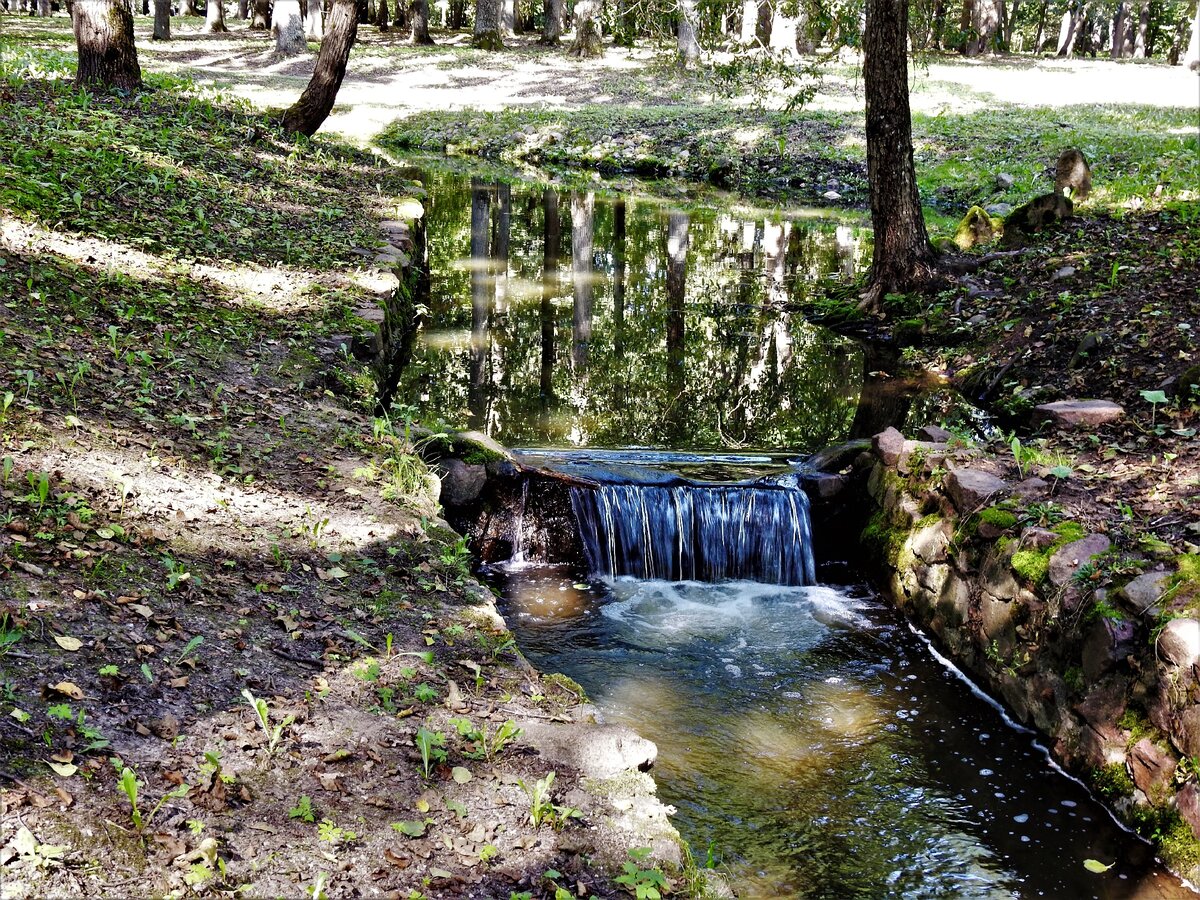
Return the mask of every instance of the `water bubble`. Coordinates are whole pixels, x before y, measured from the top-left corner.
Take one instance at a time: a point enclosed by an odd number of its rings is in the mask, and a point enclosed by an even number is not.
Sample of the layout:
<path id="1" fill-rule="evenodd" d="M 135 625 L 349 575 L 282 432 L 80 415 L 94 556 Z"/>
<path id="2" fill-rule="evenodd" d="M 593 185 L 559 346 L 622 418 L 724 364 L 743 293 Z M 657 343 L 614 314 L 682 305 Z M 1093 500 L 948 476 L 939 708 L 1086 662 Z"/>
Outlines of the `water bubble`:
<path id="1" fill-rule="evenodd" d="M 1023 824 L 1028 821 L 1029 817 L 1028 813 L 1024 813 L 1013 816 L 1013 820 L 1018 823 Z"/>
<path id="2" fill-rule="evenodd" d="M 987 768 L 983 768 L 979 770 L 979 774 L 984 777 L 989 777 L 994 774 L 993 770 Z"/>

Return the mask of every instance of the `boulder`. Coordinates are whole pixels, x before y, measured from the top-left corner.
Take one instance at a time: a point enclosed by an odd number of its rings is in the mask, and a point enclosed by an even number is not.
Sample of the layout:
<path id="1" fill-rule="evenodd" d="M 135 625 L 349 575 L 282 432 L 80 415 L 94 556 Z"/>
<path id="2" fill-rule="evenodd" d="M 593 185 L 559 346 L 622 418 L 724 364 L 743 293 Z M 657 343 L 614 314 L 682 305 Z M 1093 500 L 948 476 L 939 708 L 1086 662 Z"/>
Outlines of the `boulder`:
<path id="1" fill-rule="evenodd" d="M 1161 599 L 1170 579 L 1170 573 L 1164 571 L 1147 573 L 1137 576 L 1121 588 L 1119 592 L 1123 599 L 1134 608 L 1143 613 L 1156 614 L 1152 612 Z"/>
<path id="2" fill-rule="evenodd" d="M 1084 676 L 1089 680 L 1096 680 L 1115 666 L 1122 663 L 1135 649 L 1135 628 L 1130 621 L 1101 618 L 1094 622 L 1087 632 L 1082 649 L 1082 667 Z"/>
<path id="3" fill-rule="evenodd" d="M 1061 153 L 1056 165 L 1055 182 L 1055 193 L 1061 196 L 1066 190 L 1074 200 L 1085 200 L 1089 196 L 1092 185 L 1090 167 L 1082 151 L 1075 148 L 1069 148 Z"/>
<path id="4" fill-rule="evenodd" d="M 1023 237 L 1038 231 L 1045 226 L 1056 223 L 1073 215 L 1073 202 L 1060 193 L 1049 193 L 1037 197 L 1016 209 L 1004 220 L 1003 235 L 1005 244 L 1009 246 L 1021 243 Z"/>
<path id="5" fill-rule="evenodd" d="M 1035 500 L 1041 497 L 1047 492 L 1049 487 L 1048 482 L 1036 476 L 1031 476 L 1018 483 L 1013 489 L 1013 493 L 1018 497 L 1025 501 Z"/>
<path id="6" fill-rule="evenodd" d="M 963 250 L 968 250 L 978 245 L 988 243 L 996 239 L 1000 224 L 999 220 L 993 220 L 984 209 L 978 206 L 972 206 L 957 226 L 953 239 L 954 244 Z"/>
<path id="7" fill-rule="evenodd" d="M 568 725 L 526 720 L 518 723 L 522 729 L 521 743 L 533 746 L 548 765 L 562 764 L 577 770 L 585 777 L 598 778 L 610 778 L 629 770 L 648 769 L 654 762 L 657 755 L 656 745 L 627 728 L 615 725 Z"/>
<path id="8" fill-rule="evenodd" d="M 805 463 L 807 468 L 820 472 L 836 473 L 841 471 L 845 468 L 862 452 L 872 447 L 872 441 L 868 439 L 860 439 L 851 441 L 825 448 L 807 459 Z"/>
<path id="9" fill-rule="evenodd" d="M 1002 218 L 1007 217 L 1013 210 L 1013 206 L 1008 203 L 1001 202 L 988 205 L 984 210 L 991 216 Z"/>
<path id="10" fill-rule="evenodd" d="M 923 441 L 940 444 L 944 444 L 950 441 L 954 436 L 951 432 L 939 426 L 930 424 L 924 426 L 918 430 L 918 437 Z"/>
<path id="11" fill-rule="evenodd" d="M 1001 479 L 987 472 L 968 468 L 960 468 L 950 472 L 946 484 L 948 493 L 958 511 L 965 515 L 975 510 L 986 501 L 998 499 L 1009 492 L 1009 485 Z"/>
<path id="12" fill-rule="evenodd" d="M 1107 551 L 1112 544 L 1105 535 L 1089 534 L 1083 538 L 1063 546 L 1052 555 L 1049 564 L 1049 577 L 1052 584 L 1059 587 L 1066 585 L 1081 565 L 1085 564 L 1093 557 Z"/>
<path id="13" fill-rule="evenodd" d="M 1037 405 L 1034 410 L 1041 418 L 1062 429 L 1097 426 L 1112 423 L 1124 417 L 1125 411 L 1119 404 L 1102 400 L 1078 400 L 1072 399 Z"/>
<path id="14" fill-rule="evenodd" d="M 821 499 L 829 499 L 839 494 L 845 486 L 845 479 L 840 475 L 820 473 L 815 476 L 804 478 L 804 484 L 807 489 Z"/>
<path id="15" fill-rule="evenodd" d="M 1193 781 L 1185 785 L 1176 795 L 1176 806 L 1181 816 L 1191 827 L 1193 834 L 1200 840 L 1200 787 Z"/>
<path id="16" fill-rule="evenodd" d="M 441 483 L 441 503 L 448 507 L 456 507 L 468 505 L 478 498 L 487 482 L 487 470 L 483 464 L 469 464 L 455 458 L 449 458 L 438 462 L 437 467 Z"/>
<path id="17" fill-rule="evenodd" d="M 872 447 L 877 456 L 885 465 L 893 467 L 897 465 L 904 450 L 905 438 L 895 427 L 890 427 L 872 437 Z"/>
<path id="18" fill-rule="evenodd" d="M 1182 669 L 1190 669 L 1200 658 L 1200 620 L 1193 618 L 1178 618 L 1170 621 L 1163 629 L 1159 637 L 1157 646 L 1160 658 L 1169 664 Z"/>
<path id="19" fill-rule="evenodd" d="M 1068 364 L 1068 368 L 1073 369 L 1081 367 L 1086 363 L 1094 366 L 1101 358 L 1101 351 L 1108 342 L 1108 338 L 1102 332 L 1090 332 L 1081 339 L 1075 350 L 1071 359 Z"/>
<path id="20" fill-rule="evenodd" d="M 1152 797 L 1163 792 L 1164 787 L 1170 785 L 1177 765 L 1174 759 L 1147 738 L 1143 738 L 1135 744 L 1129 755 L 1129 764 L 1134 782 L 1147 796 Z"/>
<path id="21" fill-rule="evenodd" d="M 1200 756 L 1200 706 L 1192 705 L 1183 711 L 1171 731 L 1171 741 L 1184 755 L 1191 757 Z"/>
<path id="22" fill-rule="evenodd" d="M 1075 710 L 1088 724 L 1096 726 L 1115 725 L 1125 712 L 1128 680 L 1118 676 L 1113 676 L 1092 687 L 1084 700 L 1074 706 Z"/>
<path id="23" fill-rule="evenodd" d="M 1006 191 L 1012 188 L 1015 182 L 1014 178 L 1010 173 L 1000 172 L 995 175 L 994 182 L 996 189 L 1002 191 Z"/>
<path id="24" fill-rule="evenodd" d="M 1126 760 L 1125 747 L 1126 741 L 1122 732 L 1113 725 L 1088 725 L 1081 730 L 1079 741 L 1079 749 L 1085 765 L 1089 767 L 1101 767 L 1113 764 L 1123 764 Z"/>
<path id="25" fill-rule="evenodd" d="M 1035 526 L 1031 526 L 1024 529 L 1021 533 L 1019 543 L 1021 548 L 1042 549 L 1050 546 L 1059 539 L 1059 535 L 1051 530 Z"/>

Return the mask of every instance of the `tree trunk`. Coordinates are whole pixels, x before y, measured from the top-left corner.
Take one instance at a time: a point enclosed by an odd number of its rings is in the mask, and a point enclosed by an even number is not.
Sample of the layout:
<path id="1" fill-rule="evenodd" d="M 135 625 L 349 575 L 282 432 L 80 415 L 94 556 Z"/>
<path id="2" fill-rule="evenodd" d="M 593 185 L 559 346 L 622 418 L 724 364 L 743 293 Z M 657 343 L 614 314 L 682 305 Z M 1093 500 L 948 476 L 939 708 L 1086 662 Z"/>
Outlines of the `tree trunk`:
<path id="1" fill-rule="evenodd" d="M 593 246 L 594 224 L 594 194 L 572 194 L 572 266 L 574 294 L 573 323 L 572 364 L 576 372 L 583 373 L 587 367 L 592 331 L 593 307 Z"/>
<path id="2" fill-rule="evenodd" d="M 576 0 L 574 8 L 574 22 L 575 36 L 567 54 L 579 58 L 596 58 L 603 55 L 598 19 L 601 10 L 599 0 Z"/>
<path id="3" fill-rule="evenodd" d="M 552 188 L 545 188 L 542 196 L 543 218 L 543 271 L 540 313 L 541 337 L 540 380 L 540 392 L 548 422 L 549 405 L 553 397 L 554 352 L 555 338 L 553 300 L 558 290 L 558 270 L 561 242 L 561 228 L 559 214 L 558 195 Z"/>
<path id="4" fill-rule="evenodd" d="M 544 0 L 544 13 L 545 19 L 543 27 L 543 35 L 539 41 L 540 44 L 552 46 L 558 44 L 562 33 L 563 11 L 563 0 Z"/>
<path id="5" fill-rule="evenodd" d="M 142 81 L 134 41 L 133 15 L 127 0 L 75 0 L 73 7 L 73 26 L 78 52 L 76 83 L 82 85 L 100 84 L 130 90 L 141 87 Z"/>
<path id="6" fill-rule="evenodd" d="M 515 0 L 500 0 L 500 24 L 502 37 L 507 38 L 512 38 L 515 33 L 516 12 L 515 11 Z"/>
<path id="7" fill-rule="evenodd" d="M 52 13 L 52 8 L 50 0 L 38 0 L 38 15 L 41 17 L 51 17 Z"/>
<path id="8" fill-rule="evenodd" d="M 491 311 L 491 301 L 488 245 L 490 210 L 490 189 L 478 179 L 471 179 L 471 229 L 470 233 L 471 273 L 471 299 L 472 309 L 469 366 L 468 404 L 472 426 L 483 428 L 486 423 L 487 398 L 485 390 L 486 360 L 489 341 L 488 330 Z"/>
<path id="9" fill-rule="evenodd" d="M 695 66 L 699 58 L 700 49 L 697 37 L 698 16 L 696 8 L 696 0 L 679 0 L 678 15 L 678 63 L 680 68 L 686 70 Z"/>
<path id="10" fill-rule="evenodd" d="M 449 18 L 448 27 L 452 30 L 460 30 L 464 27 L 466 12 L 466 0 L 450 0 L 449 7 Z"/>
<path id="11" fill-rule="evenodd" d="M 757 0 L 757 18 L 755 24 L 755 36 L 759 46 L 768 47 L 771 43 L 774 11 L 770 0 Z"/>
<path id="12" fill-rule="evenodd" d="M 963 52 L 970 57 L 977 56 L 994 49 L 995 36 L 1001 21 L 1002 0 L 970 0 L 970 35 L 966 41 Z"/>
<path id="13" fill-rule="evenodd" d="M 1058 57 L 1068 57 L 1073 55 L 1076 43 L 1083 28 L 1087 14 L 1087 6 L 1084 4 L 1064 12 L 1061 26 L 1057 53 Z"/>
<path id="14" fill-rule="evenodd" d="M 507 289 L 511 236 L 511 186 L 505 183 L 498 183 L 496 187 L 497 201 L 494 211 L 492 249 L 495 301 L 496 313 L 508 313 Z"/>
<path id="15" fill-rule="evenodd" d="M 200 15 L 195 4 L 195 0 L 180 0 L 179 9 L 179 15 L 182 17 L 192 17 Z"/>
<path id="16" fill-rule="evenodd" d="M 431 45 L 435 43 L 429 32 L 428 0 L 412 0 L 410 9 L 411 21 L 411 42 L 415 45 Z"/>
<path id="17" fill-rule="evenodd" d="M 1111 58 L 1118 59 L 1123 56 L 1128 15 L 1127 14 L 1128 7 L 1126 3 L 1122 2 L 1117 5 L 1112 28 Z"/>
<path id="18" fill-rule="evenodd" d="M 305 31 L 306 39 L 317 42 L 322 42 L 324 35 L 324 27 L 323 20 L 324 16 L 322 0 L 307 0 L 307 14 L 305 22 Z"/>
<path id="19" fill-rule="evenodd" d="M 301 54 L 307 50 L 302 19 L 300 13 L 300 0 L 275 0 L 272 15 L 272 30 L 276 40 L 276 53 L 282 56 L 289 56 Z"/>
<path id="20" fill-rule="evenodd" d="M 1038 18 L 1038 25 L 1033 45 L 1033 51 L 1035 55 L 1040 55 L 1043 50 L 1043 46 L 1045 39 L 1045 32 L 1046 20 L 1049 7 L 1049 0 L 1042 0 Z"/>
<path id="21" fill-rule="evenodd" d="M 1193 14 L 1191 33 L 1187 51 L 1184 56 L 1184 66 L 1193 71 L 1200 71 L 1200 4 Z"/>
<path id="22" fill-rule="evenodd" d="M 375 24 L 380 32 L 387 32 L 390 27 L 390 13 L 388 0 L 378 0 Z"/>
<path id="23" fill-rule="evenodd" d="M 348 59 L 357 34 L 357 0 L 334 0 L 329 12 L 327 29 L 310 82 L 297 102 L 285 114 L 283 123 L 286 133 L 311 136 L 319 129 L 333 107 L 346 70 Z"/>
<path id="24" fill-rule="evenodd" d="M 630 48 L 634 47 L 637 34 L 637 20 L 634 5 L 635 0 L 617 0 L 616 25 L 615 43 L 619 46 Z"/>
<path id="25" fill-rule="evenodd" d="M 248 19 L 250 14 L 250 5 L 249 0 L 238 0 L 238 18 L 244 21 Z"/>
<path id="26" fill-rule="evenodd" d="M 618 358 L 623 358 L 625 347 L 625 301 L 626 275 L 627 213 L 625 200 L 616 200 L 614 207 L 614 229 L 613 248 L 614 272 L 613 297 L 614 354 Z"/>
<path id="27" fill-rule="evenodd" d="M 1148 38 L 1151 16 L 1150 4 L 1149 0 L 1143 0 L 1140 7 L 1137 25 L 1134 38 L 1133 58 L 1148 58 Z"/>
<path id="28" fill-rule="evenodd" d="M 206 20 L 204 28 L 202 29 L 204 33 L 223 33 L 228 31 L 225 21 L 225 17 L 224 0 L 207 0 Z"/>
<path id="29" fill-rule="evenodd" d="M 938 50 L 943 49 L 943 42 L 947 12 L 947 0 L 936 0 L 934 14 L 932 32 L 932 44 L 933 48 Z"/>
<path id="30" fill-rule="evenodd" d="M 756 31 L 758 0 L 743 0 L 739 43 L 746 47 L 756 44 Z"/>
<path id="31" fill-rule="evenodd" d="M 476 0 L 475 13 L 475 21 L 471 46 L 491 51 L 502 50 L 504 46 L 500 30 L 501 0 Z"/>
<path id="32" fill-rule="evenodd" d="M 685 336 L 686 269 L 689 240 L 689 217 L 686 212 L 672 212 L 668 214 L 666 284 L 667 308 L 665 341 L 667 354 L 665 379 L 670 406 L 665 418 L 670 430 L 678 433 L 684 419 L 685 405 L 683 398 L 686 385 L 685 376 Z"/>
<path id="33" fill-rule="evenodd" d="M 886 294 L 909 291 L 929 275 L 935 255 L 925 227 L 915 173 L 908 88 L 907 52 L 908 14 L 907 0 L 867 0 L 863 71 L 865 80 L 867 161 L 874 244 L 870 286 L 863 298 L 862 307 L 881 313 Z"/>
<path id="34" fill-rule="evenodd" d="M 154 0 L 154 22 L 152 38 L 156 40 L 171 41 L 171 0 Z"/>
<path id="35" fill-rule="evenodd" d="M 253 30 L 266 30 L 270 28 L 271 21 L 270 0 L 252 0 L 253 4 L 253 17 L 249 27 Z"/>

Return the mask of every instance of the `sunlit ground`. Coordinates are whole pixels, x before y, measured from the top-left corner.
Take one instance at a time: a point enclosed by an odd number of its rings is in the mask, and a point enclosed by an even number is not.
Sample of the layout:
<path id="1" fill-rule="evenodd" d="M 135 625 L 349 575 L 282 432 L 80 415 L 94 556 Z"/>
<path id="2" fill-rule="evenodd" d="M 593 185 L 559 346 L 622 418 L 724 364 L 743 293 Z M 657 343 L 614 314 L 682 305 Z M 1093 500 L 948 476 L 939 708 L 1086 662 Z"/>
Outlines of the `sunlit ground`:
<path id="1" fill-rule="evenodd" d="M 632 106 L 705 102 L 715 99 L 711 82 L 675 73 L 661 49 L 643 46 L 630 50 L 608 45 L 603 59 L 582 61 L 567 57 L 564 50 L 550 51 L 534 45 L 535 35 L 513 38 L 509 52 L 491 53 L 470 49 L 468 34 L 434 31 L 437 48 L 408 47 L 401 32 L 380 33 L 374 26 L 363 26 L 333 113 L 324 128 L 364 144 L 391 122 L 415 111 L 467 109 L 500 110 L 518 105 L 566 108 L 592 103 Z M 1038 59 L 968 60 L 949 57 L 928 64 L 916 62 L 910 76 L 914 113 L 973 112 L 999 104 L 1054 107 L 1083 104 L 1126 104 L 1194 108 L 1200 99 L 1197 77 L 1180 66 L 1099 59 Z M 202 19 L 173 19 L 171 43 L 149 42 L 150 19 L 137 17 L 140 61 L 151 71 L 185 74 L 264 108 L 287 106 L 297 98 L 311 74 L 317 53 L 287 60 L 274 57 L 272 37 L 231 18 L 229 35 L 201 35 Z M 830 65 L 810 110 L 860 112 L 864 100 L 859 57 L 845 51 L 839 61 Z M 69 19 L 61 14 L 54 23 L 69 37 Z M 781 91 L 766 100 L 780 106 L 788 97 Z"/>

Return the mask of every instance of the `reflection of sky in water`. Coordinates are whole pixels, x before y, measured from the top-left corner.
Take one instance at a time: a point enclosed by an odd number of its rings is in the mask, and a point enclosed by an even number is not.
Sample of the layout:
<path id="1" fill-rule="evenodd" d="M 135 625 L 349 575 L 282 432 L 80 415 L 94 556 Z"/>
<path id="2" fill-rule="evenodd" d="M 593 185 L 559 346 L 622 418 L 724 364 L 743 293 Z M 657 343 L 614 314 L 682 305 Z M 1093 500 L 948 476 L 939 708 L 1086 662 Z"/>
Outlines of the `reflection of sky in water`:
<path id="1" fill-rule="evenodd" d="M 426 212 L 431 281 L 427 322 L 396 396 L 421 399 L 422 415 L 487 431 L 506 445 L 813 448 L 841 440 L 850 428 L 862 378 L 863 360 L 858 347 L 783 310 L 815 280 L 856 273 L 867 249 L 859 229 L 821 218 L 777 222 L 769 214 L 701 208 L 682 213 L 645 199 L 607 197 L 549 192 L 539 185 L 472 182 L 455 174 L 430 174 Z"/>
<path id="2" fill-rule="evenodd" d="M 794 588 L 750 583 L 700 584 L 619 580 L 607 585 L 581 585 L 572 573 L 548 567 L 530 567 L 496 575 L 509 604 L 505 610 L 523 648 L 542 669 L 564 671 L 581 682 L 609 719 L 628 724 L 660 746 L 655 772 L 663 797 L 680 811 L 675 820 L 701 860 L 711 840 L 743 898 L 861 898 L 1179 897 L 1183 888 L 1155 869 L 1147 847 L 1119 829 L 1079 786 L 1050 769 L 1030 735 L 1010 729 L 955 676 L 940 666 L 907 627 L 875 600 L 825 586 Z M 1082 867 L 1088 857 L 1118 863 L 1108 874 L 1094 875 Z"/>

